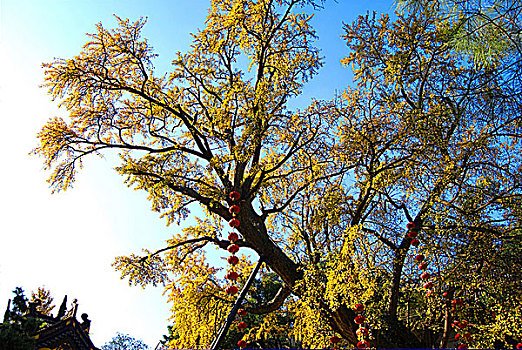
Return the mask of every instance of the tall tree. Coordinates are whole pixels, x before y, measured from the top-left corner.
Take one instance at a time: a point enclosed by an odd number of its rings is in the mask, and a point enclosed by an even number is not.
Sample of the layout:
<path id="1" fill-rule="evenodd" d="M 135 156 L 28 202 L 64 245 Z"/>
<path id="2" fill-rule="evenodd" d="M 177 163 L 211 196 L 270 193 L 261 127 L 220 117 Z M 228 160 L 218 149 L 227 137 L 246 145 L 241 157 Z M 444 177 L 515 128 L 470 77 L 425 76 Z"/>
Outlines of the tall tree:
<path id="1" fill-rule="evenodd" d="M 41 325 L 42 322 L 34 318 L 25 316 L 28 310 L 28 300 L 22 287 L 17 287 L 12 291 L 15 295 L 12 300 L 12 307 L 7 309 L 4 322 L 0 324 L 0 350 L 32 350 L 36 348 L 36 342 L 34 335 Z"/>
<path id="2" fill-rule="evenodd" d="M 205 28 L 194 35 L 193 49 L 173 60 L 174 70 L 168 75 L 155 75 L 152 48 L 139 36 L 145 20 L 134 22 L 117 18 L 120 27 L 109 31 L 100 24 L 80 55 L 46 64 L 46 87 L 71 113 L 68 121 L 56 118 L 48 122 L 39 134 L 40 146 L 34 151 L 44 157 L 46 166 L 55 169 L 48 181 L 55 190 L 68 189 L 84 156 L 116 148 L 122 156 L 118 172 L 125 176 L 128 185 L 148 192 L 154 210 L 161 212 L 169 223 L 189 217 L 189 204 L 199 203 L 207 215 L 169 240 L 169 247 L 142 257 L 135 255 L 116 258 L 115 267 L 134 284 L 165 283 L 173 309 L 173 346 L 184 348 L 208 348 L 232 302 L 219 269 L 208 264 L 203 248 L 209 244 L 224 250 L 232 243 L 224 236 L 223 220 L 239 219 L 237 244 L 267 258 L 269 267 L 280 277 L 281 286 L 271 300 L 250 300 L 246 308 L 250 314 L 265 315 L 266 320 L 284 311 L 296 318 L 289 333 L 304 347 L 328 347 L 336 332 L 345 344 L 368 346 L 361 339 L 369 340 L 378 347 L 399 348 L 444 347 L 455 333 L 449 325 L 466 317 L 478 331 L 473 344 L 491 346 L 480 334 L 490 334 L 499 320 L 518 316 L 521 310 L 513 308 L 521 293 L 512 285 L 499 286 L 494 280 L 499 273 L 515 281 L 520 280 L 519 270 L 502 271 L 502 267 L 517 256 L 513 245 L 520 237 L 521 165 L 521 137 L 520 98 L 513 91 L 501 67 L 476 67 L 455 52 L 449 41 L 447 23 L 434 13 L 403 14 L 392 24 L 387 16 L 364 16 L 345 28 L 350 54 L 342 63 L 353 64 L 357 85 L 331 101 L 314 101 L 305 111 L 288 111 L 287 102 L 300 93 L 303 85 L 321 66 L 310 15 L 296 11 L 306 0 L 213 0 Z M 500 315 L 484 320 L 469 310 L 479 307 L 498 309 Z M 243 257 L 237 268 L 240 283 L 245 280 L 253 265 Z M 416 265 L 423 257 L 428 271 L 421 275 Z M 238 203 L 239 211 L 236 217 L 228 208 Z M 233 191 L 239 192 L 239 203 L 228 196 Z M 485 252 L 493 253 L 494 261 L 488 261 Z M 460 338 L 471 341 L 463 330 Z M 370 339 L 363 329 L 371 328 Z"/>

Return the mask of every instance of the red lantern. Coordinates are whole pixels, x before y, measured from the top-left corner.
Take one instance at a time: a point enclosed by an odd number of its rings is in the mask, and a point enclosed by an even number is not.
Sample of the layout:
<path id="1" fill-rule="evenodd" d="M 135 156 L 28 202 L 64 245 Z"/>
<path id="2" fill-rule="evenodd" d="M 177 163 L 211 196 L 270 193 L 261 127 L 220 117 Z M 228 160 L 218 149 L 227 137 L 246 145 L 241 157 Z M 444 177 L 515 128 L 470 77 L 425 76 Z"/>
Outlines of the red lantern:
<path id="1" fill-rule="evenodd" d="M 240 223 L 240 221 L 238 219 L 234 218 L 229 221 L 229 225 L 234 228 L 235 228 L 239 227 Z"/>
<path id="2" fill-rule="evenodd" d="M 226 278 L 232 280 L 238 280 L 236 279 L 240 276 L 239 275 L 238 273 L 234 271 L 230 271 L 230 273 L 229 271 L 225 277 Z"/>
<path id="3" fill-rule="evenodd" d="M 412 238 L 416 238 L 418 236 L 418 232 L 416 231 L 410 231 L 408 234 L 409 237 Z"/>
<path id="4" fill-rule="evenodd" d="M 468 332 L 464 334 L 463 337 L 466 338 L 467 341 L 471 341 L 472 340 L 471 337 L 471 333 Z"/>
<path id="5" fill-rule="evenodd" d="M 433 290 L 429 290 L 426 292 L 426 296 L 428 297 L 430 296 L 435 292 Z"/>
<path id="6" fill-rule="evenodd" d="M 364 327 L 360 327 L 356 332 L 357 336 L 366 336 L 364 337 L 368 336 L 368 329 L 367 329 Z"/>
<path id="7" fill-rule="evenodd" d="M 229 241 L 233 242 L 237 241 L 239 237 L 238 237 L 237 233 L 233 232 L 231 232 L 230 234 L 229 232 L 228 239 Z"/>
<path id="8" fill-rule="evenodd" d="M 239 261 L 239 259 L 235 256 L 229 256 L 227 260 L 229 264 L 234 265 L 236 265 Z"/>
<path id="9" fill-rule="evenodd" d="M 360 304 L 357 304 L 353 306 L 353 310 L 356 312 L 360 312 L 364 311 L 364 305 L 359 303 Z"/>
<path id="10" fill-rule="evenodd" d="M 464 343 L 462 345 L 461 343 L 458 347 L 458 349 L 468 349 L 468 345 Z"/>
<path id="11" fill-rule="evenodd" d="M 239 316 L 245 316 L 246 314 L 246 310 L 244 309 L 239 309 L 237 313 Z"/>
<path id="12" fill-rule="evenodd" d="M 226 293 L 230 295 L 234 295 L 238 292 L 238 288 L 235 286 L 230 286 L 226 288 Z"/>
<path id="13" fill-rule="evenodd" d="M 420 277 L 422 278 L 420 279 L 429 279 L 431 276 L 432 275 L 428 272 L 426 271 L 422 273 Z"/>
<path id="14" fill-rule="evenodd" d="M 238 341 L 237 345 L 241 348 L 245 348 L 247 346 L 247 342 L 244 340 L 242 339 Z"/>
<path id="15" fill-rule="evenodd" d="M 414 239 L 411 241 L 411 245 L 415 246 L 415 247 L 419 246 L 420 242 L 418 239 Z"/>
<path id="16" fill-rule="evenodd" d="M 425 256 L 421 254 L 420 254 L 416 256 L 415 259 L 417 262 L 422 262 L 425 258 Z"/>
<path id="17" fill-rule="evenodd" d="M 418 268 L 421 270 L 426 270 L 428 266 L 428 264 L 426 263 L 422 263 L 418 265 Z"/>
<path id="18" fill-rule="evenodd" d="M 363 315 L 359 315 L 355 317 L 354 322 L 357 324 L 363 324 L 361 323 L 365 322 L 365 317 Z"/>
<path id="19" fill-rule="evenodd" d="M 236 201 L 240 199 L 240 195 L 239 192 L 235 191 L 231 191 L 233 192 L 230 192 L 229 197 L 232 201 Z"/>
<path id="20" fill-rule="evenodd" d="M 444 298 L 448 298 L 448 294 L 449 293 L 445 292 L 442 294 Z"/>
<path id="21" fill-rule="evenodd" d="M 463 320 L 461 324 L 462 326 L 460 327 L 464 328 L 468 326 L 469 325 L 468 321 L 464 320 L 464 322 Z"/>
<path id="22" fill-rule="evenodd" d="M 341 339 L 340 338 L 336 336 L 332 336 L 330 339 L 330 342 L 334 344 L 338 343 Z"/>
<path id="23" fill-rule="evenodd" d="M 518 349 L 522 349 L 522 343 L 518 343 L 516 347 Z"/>
<path id="24" fill-rule="evenodd" d="M 229 209 L 229 212 L 232 214 L 238 214 L 240 211 L 240 207 L 236 205 L 232 205 Z"/>
<path id="25" fill-rule="evenodd" d="M 368 342 L 363 340 L 364 341 L 359 341 L 357 344 L 357 348 L 360 349 L 365 349 L 369 347 L 370 346 Z"/>
<path id="26" fill-rule="evenodd" d="M 429 282 L 425 283 L 423 287 L 426 289 L 431 289 L 433 287 L 433 283 L 432 282 Z"/>
<path id="27" fill-rule="evenodd" d="M 227 249 L 230 253 L 234 254 L 238 252 L 239 249 L 238 245 L 234 244 L 230 244 L 232 245 L 229 245 Z"/>
<path id="28" fill-rule="evenodd" d="M 455 340 L 459 340 L 460 339 L 462 335 L 459 333 L 458 332 L 455 336 Z"/>
<path id="29" fill-rule="evenodd" d="M 407 229 L 410 230 L 414 229 L 415 227 L 415 223 L 411 222 L 407 224 Z"/>
<path id="30" fill-rule="evenodd" d="M 238 323 L 238 327 L 241 329 L 245 329 L 247 328 L 247 324 L 244 322 L 242 321 Z"/>

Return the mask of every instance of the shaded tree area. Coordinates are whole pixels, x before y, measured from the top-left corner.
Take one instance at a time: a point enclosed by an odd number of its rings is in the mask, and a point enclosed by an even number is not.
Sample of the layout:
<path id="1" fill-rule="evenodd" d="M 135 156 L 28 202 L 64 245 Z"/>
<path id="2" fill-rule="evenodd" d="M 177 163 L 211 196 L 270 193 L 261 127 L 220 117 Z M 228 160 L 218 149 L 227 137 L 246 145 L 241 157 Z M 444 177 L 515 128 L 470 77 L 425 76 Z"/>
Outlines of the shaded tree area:
<path id="1" fill-rule="evenodd" d="M 69 188 L 84 157 L 113 149 L 121 153 L 121 162 L 116 168 L 130 187 L 148 192 L 152 207 L 171 223 L 191 217 L 195 224 L 173 235 L 165 249 L 117 258 L 114 265 L 133 285 L 164 284 L 173 310 L 169 346 L 177 348 L 208 348 L 233 302 L 221 269 L 209 264 L 204 247 L 213 246 L 224 252 L 230 244 L 225 223 L 236 217 L 239 221 L 237 246 L 269 259 L 267 265 L 278 278 L 269 283 L 267 295 L 258 295 L 259 284 L 244 306 L 252 326 L 244 332 L 248 346 L 271 347 L 283 332 L 292 338 L 286 345 L 325 349 L 337 335 L 341 346 L 400 348 L 493 347 L 495 340 L 519 341 L 522 325 L 520 260 L 522 183 L 520 97 L 515 54 L 508 50 L 494 57 L 495 64 L 475 64 L 476 59 L 455 46 L 455 22 L 432 3 L 399 15 L 393 23 L 387 15 L 364 15 L 343 29 L 350 54 L 341 62 L 354 70 L 355 85 L 329 101 L 313 101 L 305 110 L 290 110 L 286 107 L 321 66 L 310 15 L 299 8 L 311 2 L 296 0 L 213 0 L 205 28 L 195 33 L 192 49 L 175 57 L 172 72 L 164 75 L 154 72 L 152 47 L 139 34 L 146 22 L 118 19 L 118 28 L 110 30 L 99 24 L 79 56 L 45 64 L 48 91 L 70 112 L 69 120 L 51 119 L 38 135 L 41 144 L 35 150 L 53 171 L 48 182 L 57 191 Z M 239 284 L 244 283 L 254 265 L 243 255 L 237 267 Z M 235 203 L 228 195 L 234 190 L 240 195 L 238 216 L 228 210 Z M 193 218 L 188 208 L 197 203 L 204 209 L 205 218 Z M 258 284 L 274 276 L 264 274 Z"/>
<path id="2" fill-rule="evenodd" d="M 13 292 L 15 296 L 9 301 L 8 306 L 5 312 L 3 321 L 0 325 L 0 350 L 27 350 L 36 349 L 36 340 L 34 336 L 46 323 L 40 319 L 33 317 L 27 315 L 29 308 L 28 304 L 29 300 L 25 295 L 23 288 L 17 286 Z M 48 315 L 50 311 L 54 308 L 53 301 L 49 291 L 40 286 L 37 291 L 32 293 L 31 302 L 36 303 L 36 310 L 44 314 Z"/>

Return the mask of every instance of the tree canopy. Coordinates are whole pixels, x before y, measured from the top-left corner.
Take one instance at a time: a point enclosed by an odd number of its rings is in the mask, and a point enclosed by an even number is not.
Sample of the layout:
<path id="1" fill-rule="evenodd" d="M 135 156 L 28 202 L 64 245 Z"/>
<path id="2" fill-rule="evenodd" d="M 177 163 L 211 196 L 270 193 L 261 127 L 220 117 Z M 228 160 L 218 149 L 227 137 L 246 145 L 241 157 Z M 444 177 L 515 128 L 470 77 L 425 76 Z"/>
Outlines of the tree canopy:
<path id="1" fill-rule="evenodd" d="M 123 334 L 119 332 L 117 332 L 116 336 L 112 337 L 114 338 L 101 347 L 102 350 L 144 350 L 149 349 L 148 345 L 147 345 L 140 340 L 134 338 L 127 334 Z"/>
<path id="2" fill-rule="evenodd" d="M 146 20 L 117 19 L 118 27 L 108 30 L 100 23 L 78 56 L 45 64 L 45 85 L 69 112 L 68 119 L 52 118 L 38 135 L 40 144 L 35 150 L 53 172 L 48 180 L 55 191 L 69 188 L 84 157 L 116 149 L 122 161 L 116 168 L 130 187 L 148 192 L 152 207 L 171 223 L 191 217 L 195 224 L 173 235 L 166 248 L 141 256 L 118 257 L 114 265 L 133 284 L 164 284 L 172 305 L 173 322 L 169 346 L 179 348 L 208 348 L 233 301 L 220 268 L 209 264 L 204 247 L 211 244 L 224 252 L 233 243 L 266 258 L 268 267 L 279 277 L 279 290 L 268 298 L 249 299 L 244 309 L 251 315 L 262 315 L 265 321 L 247 329 L 244 340 L 251 345 L 271 332 L 287 332 L 301 347 L 324 348 L 330 345 L 397 348 L 423 348 L 455 346 L 492 347 L 495 340 L 522 335 L 520 279 L 522 134 L 521 101 L 510 53 L 498 57 L 495 65 L 474 65 L 471 57 L 451 46 L 453 23 L 434 8 L 398 14 L 393 22 L 388 15 L 366 14 L 344 28 L 349 55 L 341 62 L 354 70 L 356 84 L 328 101 L 313 100 L 305 110 L 289 110 L 288 101 L 298 95 L 322 65 L 310 14 L 299 8 L 310 3 L 303 0 L 212 0 L 205 28 L 195 33 L 191 51 L 177 54 L 170 74 L 156 74 L 153 64 L 154 52 L 140 33 Z M 235 268 L 241 286 L 254 264 L 243 255 Z M 238 220 L 236 239 L 227 238 L 226 221 Z M 189 208 L 199 203 L 206 216 L 193 218 Z M 287 317 L 292 322 L 270 322 Z"/>

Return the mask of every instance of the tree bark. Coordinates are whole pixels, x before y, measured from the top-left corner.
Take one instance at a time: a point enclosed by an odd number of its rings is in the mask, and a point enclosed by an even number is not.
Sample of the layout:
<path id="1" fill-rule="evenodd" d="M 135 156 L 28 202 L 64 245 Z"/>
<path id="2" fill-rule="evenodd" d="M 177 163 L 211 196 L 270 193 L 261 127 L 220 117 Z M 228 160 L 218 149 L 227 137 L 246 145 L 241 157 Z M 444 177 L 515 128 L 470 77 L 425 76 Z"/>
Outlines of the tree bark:
<path id="1" fill-rule="evenodd" d="M 241 206 L 241 211 L 237 217 L 241 223 L 238 229 L 248 246 L 255 247 L 254 250 L 266 259 L 266 263 L 283 281 L 287 287 L 291 289 L 293 294 L 299 296 L 299 292 L 294 289 L 296 282 L 303 278 L 303 274 L 299 269 L 299 265 L 294 262 L 270 239 L 264 223 L 262 219 L 254 210 L 250 203 Z M 321 305 L 323 309 L 329 316 L 329 322 L 331 326 L 347 340 L 353 344 L 357 344 L 357 338 L 355 333 L 357 326 L 353 321 L 356 315 L 353 311 L 344 305 L 341 305 L 337 310 L 332 310 L 325 305 Z"/>

